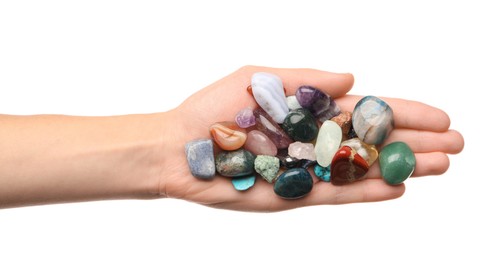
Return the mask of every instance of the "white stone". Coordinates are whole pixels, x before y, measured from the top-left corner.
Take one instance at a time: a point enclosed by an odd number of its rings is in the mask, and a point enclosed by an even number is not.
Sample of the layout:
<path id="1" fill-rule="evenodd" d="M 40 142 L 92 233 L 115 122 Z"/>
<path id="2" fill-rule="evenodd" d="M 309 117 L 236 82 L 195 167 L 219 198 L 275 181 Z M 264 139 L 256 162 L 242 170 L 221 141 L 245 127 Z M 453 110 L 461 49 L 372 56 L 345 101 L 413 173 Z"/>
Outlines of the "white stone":
<path id="1" fill-rule="evenodd" d="M 287 105 L 290 110 L 293 110 L 298 109 L 303 107 L 299 104 L 299 103 L 295 95 L 291 95 L 293 96 L 289 96 L 285 99 L 287 100 Z"/>
<path id="2" fill-rule="evenodd" d="M 297 141 L 298 142 L 291 143 L 288 148 L 288 154 L 292 157 L 299 159 L 305 159 L 313 161 L 317 160 L 316 159 L 316 157 L 314 149 L 314 145 L 311 143 L 304 143 Z"/>
<path id="3" fill-rule="evenodd" d="M 330 120 L 326 120 L 322 125 L 319 130 L 319 131 L 315 147 L 315 152 L 317 159 L 318 164 L 324 167 L 326 167 L 330 165 L 335 154 L 338 150 L 342 139 L 342 130 L 338 124 Z"/>
<path id="4" fill-rule="evenodd" d="M 281 124 L 284 120 L 289 111 L 287 104 L 282 82 L 280 78 L 274 74 L 263 72 L 258 72 L 253 75 L 251 81 L 251 85 L 254 98 L 261 108 L 267 112 L 271 116 L 275 122 Z"/>

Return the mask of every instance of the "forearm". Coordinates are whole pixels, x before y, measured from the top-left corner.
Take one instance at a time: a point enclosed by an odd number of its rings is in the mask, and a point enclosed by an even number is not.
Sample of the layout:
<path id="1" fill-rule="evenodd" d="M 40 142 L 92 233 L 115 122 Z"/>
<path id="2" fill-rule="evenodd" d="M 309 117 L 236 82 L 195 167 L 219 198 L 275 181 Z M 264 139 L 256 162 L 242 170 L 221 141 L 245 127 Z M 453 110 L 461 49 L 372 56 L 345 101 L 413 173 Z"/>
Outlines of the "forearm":
<path id="1" fill-rule="evenodd" d="M 165 130 L 164 124 L 166 113 L 158 114 L 116 116 L 112 117 L 79 117 L 46 115 L 32 116 L 0 116 L 0 208 L 37 204 L 104 199 L 157 197 L 159 190 L 159 177 L 165 165 L 163 153 Z"/>

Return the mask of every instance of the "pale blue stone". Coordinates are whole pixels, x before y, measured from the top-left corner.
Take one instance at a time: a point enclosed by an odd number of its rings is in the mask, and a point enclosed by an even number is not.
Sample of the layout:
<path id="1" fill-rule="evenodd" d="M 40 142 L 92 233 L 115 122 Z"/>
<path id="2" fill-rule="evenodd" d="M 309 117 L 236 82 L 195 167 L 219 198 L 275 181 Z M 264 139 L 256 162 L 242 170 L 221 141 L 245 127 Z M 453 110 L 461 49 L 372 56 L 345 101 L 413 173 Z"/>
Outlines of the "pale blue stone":
<path id="1" fill-rule="evenodd" d="M 251 175 L 236 177 L 232 178 L 232 183 L 235 189 L 239 191 L 244 191 L 250 188 L 254 185 L 256 179 L 256 175 L 254 174 L 252 175 Z"/>
<path id="2" fill-rule="evenodd" d="M 201 139 L 188 142 L 185 146 L 185 151 L 188 164 L 190 170 L 193 176 L 197 178 L 204 179 L 212 179 L 215 175 L 215 165 L 213 149 L 213 143 L 211 139 Z"/>
<path id="3" fill-rule="evenodd" d="M 393 111 L 387 103 L 377 97 L 371 96 L 366 96 L 357 103 L 353 112 L 352 119 L 353 128 L 359 138 L 364 142 L 368 144 L 373 144 L 377 145 L 382 143 L 388 136 L 394 127 Z"/>
<path id="4" fill-rule="evenodd" d="M 289 111 L 281 79 L 277 76 L 273 74 L 264 72 L 258 72 L 253 74 L 251 81 L 251 85 L 254 98 L 259 105 L 267 114 L 271 116 L 275 122 L 281 124 L 284 120 Z"/>
<path id="5" fill-rule="evenodd" d="M 314 167 L 314 172 L 317 177 L 323 181 L 328 182 L 330 182 L 331 174 L 330 164 L 328 167 L 323 167 L 318 164 L 317 163 Z"/>

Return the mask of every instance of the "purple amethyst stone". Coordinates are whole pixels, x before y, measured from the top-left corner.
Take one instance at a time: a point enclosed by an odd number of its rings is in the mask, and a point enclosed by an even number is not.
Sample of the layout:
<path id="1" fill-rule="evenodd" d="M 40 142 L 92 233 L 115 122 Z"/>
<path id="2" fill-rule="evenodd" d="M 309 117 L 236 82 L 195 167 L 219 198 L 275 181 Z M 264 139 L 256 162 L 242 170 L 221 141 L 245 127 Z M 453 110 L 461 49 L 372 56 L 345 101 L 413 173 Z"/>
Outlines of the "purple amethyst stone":
<path id="1" fill-rule="evenodd" d="M 255 125 L 256 123 L 255 117 L 251 108 L 245 108 L 238 112 L 235 118 L 235 121 L 240 128 L 247 128 Z"/>
<path id="2" fill-rule="evenodd" d="M 308 109 L 319 121 L 323 122 L 330 119 L 335 116 L 340 115 L 341 111 L 339 107 L 331 97 L 318 89 L 314 87 L 310 86 L 300 86 L 297 90 L 295 95 L 300 105 L 304 108 Z"/>

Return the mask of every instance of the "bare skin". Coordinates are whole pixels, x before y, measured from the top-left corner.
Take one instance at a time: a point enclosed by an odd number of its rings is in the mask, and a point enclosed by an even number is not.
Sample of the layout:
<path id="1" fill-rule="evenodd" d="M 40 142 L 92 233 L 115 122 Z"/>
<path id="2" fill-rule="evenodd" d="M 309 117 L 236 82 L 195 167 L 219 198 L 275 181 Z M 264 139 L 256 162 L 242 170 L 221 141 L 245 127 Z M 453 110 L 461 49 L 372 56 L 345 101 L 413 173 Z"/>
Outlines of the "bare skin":
<path id="1" fill-rule="evenodd" d="M 189 172 L 184 153 L 184 143 L 197 138 L 209 137 L 208 127 L 215 122 L 232 120 L 237 112 L 244 107 L 255 107 L 255 102 L 246 90 L 253 72 L 264 71 L 276 74 L 282 79 L 288 95 L 292 95 L 300 85 L 313 85 L 334 97 L 343 110 L 351 111 L 361 97 L 345 95 L 351 89 L 354 80 L 352 74 L 338 74 L 308 69 L 280 69 L 246 66 L 192 95 L 177 108 L 163 113 L 106 117 L 77 117 L 50 115 L 26 116 L 0 116 L 0 208 L 53 203 L 124 198 L 178 198 L 214 207 L 237 210 L 270 212 L 311 205 L 338 204 L 387 200 L 399 197 L 404 193 L 405 185 L 389 186 L 380 178 L 378 164 L 372 166 L 366 180 L 343 186 L 334 186 L 328 183 L 316 181 L 312 192 L 300 200 L 284 200 L 274 194 L 271 184 L 259 178 L 253 188 L 245 192 L 236 191 L 227 178 L 218 176 L 211 181 L 197 180 Z M 463 149 L 464 141 L 460 133 L 449 129 L 450 120 L 446 113 L 441 110 L 419 102 L 389 98 L 384 98 L 394 110 L 396 128 L 385 143 L 397 140 L 407 142 L 416 154 L 417 166 L 413 176 L 439 175 L 445 172 L 449 166 L 448 154 L 458 153 Z"/>

